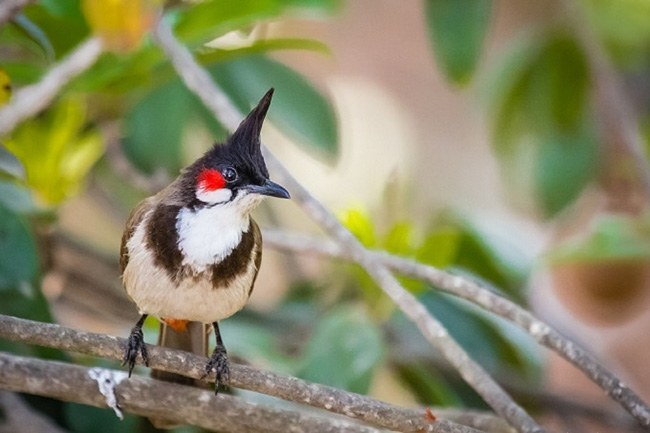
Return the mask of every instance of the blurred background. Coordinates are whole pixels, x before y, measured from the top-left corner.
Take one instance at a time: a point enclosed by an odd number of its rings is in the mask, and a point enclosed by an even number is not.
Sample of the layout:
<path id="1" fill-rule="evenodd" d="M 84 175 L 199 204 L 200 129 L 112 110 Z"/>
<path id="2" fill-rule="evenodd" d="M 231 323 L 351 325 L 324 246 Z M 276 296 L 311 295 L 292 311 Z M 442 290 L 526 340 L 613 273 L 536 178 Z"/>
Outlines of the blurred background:
<path id="1" fill-rule="evenodd" d="M 475 0 L 300 0 L 158 1 L 42 0 L 31 3 L 0 28 L 0 101 L 10 102 L 12 90 L 34 83 L 92 33 L 102 36 L 110 48 L 92 68 L 70 81 L 52 106 L 2 138 L 0 153 L 0 313 L 125 337 L 139 316 L 120 286 L 118 252 L 125 219 L 138 201 L 164 187 L 184 167 L 227 133 L 182 83 L 148 33 L 160 14 L 244 113 L 271 87 L 277 88 L 263 136 L 268 147 L 319 200 L 323 201 L 366 246 L 413 258 L 476 280 L 531 310 L 589 350 L 648 402 L 650 398 L 650 370 L 646 362 L 650 337 L 650 221 L 647 214 L 650 172 L 646 160 L 650 120 L 650 0 L 501 1 Z M 222 333 L 230 354 L 241 362 L 370 395 L 397 404 L 488 409 L 359 267 L 326 259 L 293 255 L 266 248 L 255 291 L 246 309 L 222 323 Z M 416 281 L 402 279 L 468 352 L 549 428 L 572 432 L 636 431 L 635 424 L 578 371 L 505 321 Z M 120 423 L 111 411 L 25 396 L 27 403 L 69 432 L 155 431 L 145 420 L 132 416 Z M 320 235 L 318 228 L 290 202 L 268 201 L 255 214 L 262 227 Z M 0 341 L 0 351 L 120 368 L 109 361 Z M 6 402 L 0 413 L 0 431 L 31 431 L 28 423 L 13 422 Z M 146 340 L 155 343 L 158 324 L 152 317 L 146 323 Z M 267 397 L 231 390 L 253 400 L 268 401 Z"/>

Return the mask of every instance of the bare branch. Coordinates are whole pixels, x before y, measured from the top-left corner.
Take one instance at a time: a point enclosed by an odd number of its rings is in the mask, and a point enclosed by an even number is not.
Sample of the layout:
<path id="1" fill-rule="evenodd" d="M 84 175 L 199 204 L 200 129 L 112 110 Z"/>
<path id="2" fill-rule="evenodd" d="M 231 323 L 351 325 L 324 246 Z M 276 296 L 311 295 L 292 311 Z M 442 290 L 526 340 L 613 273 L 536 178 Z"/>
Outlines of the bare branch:
<path id="1" fill-rule="evenodd" d="M 36 0 L 2 0 L 0 3 L 0 25 L 12 19 L 14 15 L 18 13 L 18 11 L 29 4 L 34 2 Z"/>
<path id="2" fill-rule="evenodd" d="M 251 367 L 230 363 L 231 374 L 230 385 L 237 388 L 258 392 L 297 403 L 311 406 L 360 420 L 380 428 L 399 431 L 426 431 L 440 433 L 470 433 L 476 430 L 442 419 L 432 423 L 426 419 L 425 409 L 405 409 L 361 395 L 309 382 L 296 378 L 268 372 L 263 372 Z M 0 315 L 0 337 L 4 339 L 118 360 L 122 359 L 125 340 L 117 337 L 79 331 L 53 324 L 41 323 L 8 316 Z M 198 379 L 203 376 L 205 359 L 194 354 L 148 345 L 149 361 L 150 367 L 159 370 L 181 374 L 185 376 Z M 479 426 L 498 426 L 495 416 L 469 417 Z"/>
<path id="3" fill-rule="evenodd" d="M 90 67 L 102 52 L 102 41 L 96 37 L 92 37 L 80 45 L 69 55 L 55 66 L 36 84 L 22 88 L 16 92 L 9 103 L 0 109 L 0 137 L 8 135 L 20 122 L 39 113 L 48 106 L 59 92 L 70 80 Z"/>
<path id="4" fill-rule="evenodd" d="M 636 393 L 624 384 L 603 366 L 587 351 L 515 303 L 467 279 L 406 258 L 394 256 L 384 252 L 367 251 L 375 258 L 394 271 L 410 277 L 424 281 L 446 292 L 464 299 L 509 320 L 530 334 L 541 344 L 553 350 L 570 362 L 600 387 L 614 400 L 618 402 L 644 426 L 650 426 L 650 409 Z M 333 242 L 311 236 L 298 235 L 285 232 L 263 230 L 265 245 L 302 254 L 310 253 L 353 260 L 351 253 Z"/>
<path id="5" fill-rule="evenodd" d="M 527 433 L 544 431 L 489 375 L 482 367 L 471 359 L 465 352 L 448 334 L 444 326 L 431 315 L 421 303 L 398 282 L 388 269 L 371 255 L 367 254 L 365 249 L 351 233 L 339 223 L 335 216 L 313 197 L 309 193 L 268 150 L 264 148 L 267 163 L 283 185 L 289 189 L 295 202 L 299 204 L 307 214 L 327 232 L 343 247 L 349 250 L 352 258 L 364 268 L 405 314 L 409 319 L 413 321 L 430 343 L 439 350 L 461 375 L 493 409 L 519 431 Z M 194 92 L 222 123 L 232 131 L 236 129 L 242 117 L 237 109 L 223 92 L 213 82 L 209 75 L 196 62 L 186 47 L 176 40 L 169 27 L 164 21 L 160 21 L 154 32 L 154 36 L 190 90 Z"/>
<path id="6" fill-rule="evenodd" d="M 345 419 L 332 417 L 326 418 L 244 401 L 239 398 L 222 394 L 215 396 L 208 390 L 174 384 L 138 376 L 127 379 L 126 372 L 96 368 L 90 368 L 53 361 L 48 361 L 0 353 L 0 386 L 7 389 L 100 407 L 112 407 L 119 415 L 122 410 L 143 416 L 160 418 L 184 424 L 190 424 L 213 430 L 237 433 L 272 432 L 283 433 L 289 430 L 293 432 L 354 433 L 379 433 L 376 429 L 351 422 Z M 110 399 L 115 399 L 117 404 L 113 403 Z"/>

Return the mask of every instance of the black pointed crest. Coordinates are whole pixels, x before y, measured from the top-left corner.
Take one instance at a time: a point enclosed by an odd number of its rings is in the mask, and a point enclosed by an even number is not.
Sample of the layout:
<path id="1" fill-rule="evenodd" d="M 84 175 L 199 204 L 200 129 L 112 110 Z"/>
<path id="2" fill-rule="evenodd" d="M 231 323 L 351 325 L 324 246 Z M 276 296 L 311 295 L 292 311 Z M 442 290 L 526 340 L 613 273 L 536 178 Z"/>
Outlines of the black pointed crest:
<path id="1" fill-rule="evenodd" d="M 239 177 L 236 186 L 247 185 L 262 185 L 270 178 L 261 149 L 261 142 L 260 135 L 264 120 L 269 108 L 274 90 L 272 87 L 263 97 L 258 104 L 239 125 L 237 129 L 227 140 L 225 144 L 217 143 L 200 158 L 190 165 L 183 176 L 189 185 L 187 189 L 191 193 L 189 199 L 193 200 L 197 177 L 206 168 L 221 170 L 227 167 L 232 167 L 238 171 Z"/>
<path id="2" fill-rule="evenodd" d="M 274 90 L 272 87 L 263 97 L 258 104 L 240 124 L 228 141 L 228 145 L 238 148 L 239 151 L 250 155 L 261 154 L 261 141 L 260 136 L 263 124 L 271 102 Z"/>

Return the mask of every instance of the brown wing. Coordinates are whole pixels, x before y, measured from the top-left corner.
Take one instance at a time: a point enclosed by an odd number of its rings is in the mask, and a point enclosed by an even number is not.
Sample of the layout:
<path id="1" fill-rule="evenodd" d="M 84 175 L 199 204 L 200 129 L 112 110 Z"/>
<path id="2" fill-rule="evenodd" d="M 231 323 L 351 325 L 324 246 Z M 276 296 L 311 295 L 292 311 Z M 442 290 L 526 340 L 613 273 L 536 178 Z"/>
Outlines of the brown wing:
<path id="1" fill-rule="evenodd" d="M 138 204 L 138 205 L 131 213 L 127 221 L 125 229 L 122 237 L 120 253 L 120 264 L 121 272 L 123 273 L 128 263 L 129 258 L 128 253 L 127 244 L 136 229 L 146 214 L 154 205 L 155 201 L 153 197 L 149 197 Z"/>
<path id="2" fill-rule="evenodd" d="M 256 270 L 249 291 L 249 298 L 252 293 L 258 273 L 260 268 L 262 257 L 262 235 L 258 225 L 251 217 L 251 231 L 253 235 L 254 241 L 254 246 L 253 250 L 255 255 L 255 264 Z"/>

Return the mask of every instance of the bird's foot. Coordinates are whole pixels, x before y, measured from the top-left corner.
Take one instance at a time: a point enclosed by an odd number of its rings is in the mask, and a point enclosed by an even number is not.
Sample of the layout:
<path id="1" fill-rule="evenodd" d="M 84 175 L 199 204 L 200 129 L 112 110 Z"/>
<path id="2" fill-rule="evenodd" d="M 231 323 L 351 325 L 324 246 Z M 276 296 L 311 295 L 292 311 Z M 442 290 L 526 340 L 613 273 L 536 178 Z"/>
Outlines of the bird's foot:
<path id="1" fill-rule="evenodd" d="M 143 333 L 141 327 L 135 326 L 128 337 L 122 362 L 122 366 L 128 364 L 128 374 L 130 378 L 139 353 L 144 364 L 148 367 L 148 356 L 146 346 L 144 342 Z"/>
<path id="2" fill-rule="evenodd" d="M 217 394 L 221 385 L 227 386 L 230 380 L 230 375 L 228 363 L 228 359 L 226 349 L 222 346 L 217 346 L 214 351 L 205 368 L 205 372 L 201 379 L 208 377 L 212 372 L 215 372 L 215 395 Z"/>

